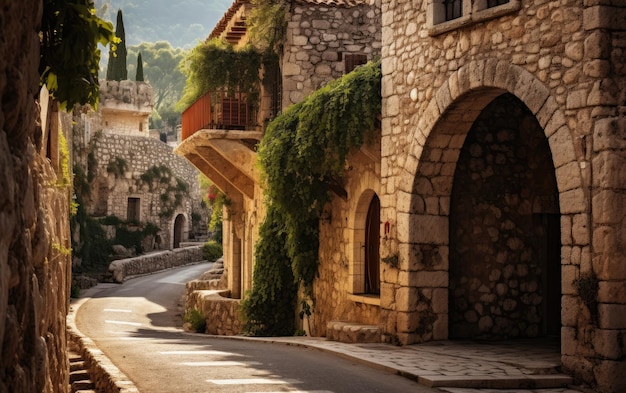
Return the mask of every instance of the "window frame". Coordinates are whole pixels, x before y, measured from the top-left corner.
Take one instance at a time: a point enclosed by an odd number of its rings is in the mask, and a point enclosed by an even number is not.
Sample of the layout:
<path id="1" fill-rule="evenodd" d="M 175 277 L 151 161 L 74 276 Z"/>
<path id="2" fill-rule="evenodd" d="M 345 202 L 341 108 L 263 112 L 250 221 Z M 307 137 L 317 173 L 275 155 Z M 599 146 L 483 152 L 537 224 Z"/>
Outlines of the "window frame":
<path id="1" fill-rule="evenodd" d="M 486 21 L 515 12 L 521 9 L 521 0 L 510 0 L 506 3 L 492 7 L 488 7 L 488 0 L 464 0 L 462 3 L 462 15 L 457 18 L 449 20 L 445 20 L 445 8 L 443 0 L 430 0 L 427 7 L 428 33 L 431 37 L 466 26 Z"/>

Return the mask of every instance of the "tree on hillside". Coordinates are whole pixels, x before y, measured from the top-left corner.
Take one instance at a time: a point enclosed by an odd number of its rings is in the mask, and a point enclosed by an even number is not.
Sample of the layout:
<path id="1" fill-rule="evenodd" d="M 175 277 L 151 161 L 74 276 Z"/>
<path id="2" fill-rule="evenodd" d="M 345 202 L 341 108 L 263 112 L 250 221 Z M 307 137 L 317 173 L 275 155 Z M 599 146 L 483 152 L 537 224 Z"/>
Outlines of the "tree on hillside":
<path id="1" fill-rule="evenodd" d="M 107 68 L 106 80 L 114 80 L 119 81 L 126 80 L 128 75 L 127 68 L 127 54 L 125 33 L 122 14 L 122 10 L 118 10 L 115 35 L 121 40 L 118 44 L 116 50 L 111 49 L 109 52 L 109 60 Z"/>
<path id="2" fill-rule="evenodd" d="M 142 56 L 141 53 L 138 53 L 137 60 L 137 67 L 135 81 L 144 81 L 143 66 Z"/>
<path id="3" fill-rule="evenodd" d="M 171 106 L 177 102 L 185 84 L 185 77 L 179 69 L 179 64 L 184 59 L 185 51 L 180 48 L 173 48 L 169 42 L 161 41 L 160 42 L 152 43 L 145 42 L 137 46 L 133 46 L 128 48 L 129 71 L 131 71 L 136 57 L 141 53 L 143 65 L 144 80 L 150 83 L 155 92 L 155 100 L 154 107 L 159 113 L 166 108 Z"/>

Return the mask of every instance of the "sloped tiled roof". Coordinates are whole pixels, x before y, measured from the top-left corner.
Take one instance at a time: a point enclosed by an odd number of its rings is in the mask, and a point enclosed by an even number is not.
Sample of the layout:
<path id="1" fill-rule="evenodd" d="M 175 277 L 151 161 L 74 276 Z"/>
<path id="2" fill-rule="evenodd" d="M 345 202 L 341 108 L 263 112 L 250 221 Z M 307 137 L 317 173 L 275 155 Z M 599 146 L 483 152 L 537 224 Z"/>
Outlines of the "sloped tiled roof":
<path id="1" fill-rule="evenodd" d="M 297 2 L 311 4 L 327 6 L 336 7 L 351 7 L 360 5 L 367 4 L 367 0 L 297 0 Z"/>
<path id="2" fill-rule="evenodd" d="M 210 34 L 208 39 L 219 37 L 225 30 L 239 9 L 245 5 L 250 4 L 250 0 L 234 0 L 232 4 Z M 306 4 L 334 7 L 350 7 L 367 4 L 368 0 L 296 0 L 296 2 Z"/>
<path id="3" fill-rule="evenodd" d="M 225 13 L 221 19 L 210 34 L 208 38 L 211 39 L 220 36 L 225 30 L 233 17 L 241 7 L 251 2 L 248 0 L 234 0 L 233 4 L 229 8 Z"/>

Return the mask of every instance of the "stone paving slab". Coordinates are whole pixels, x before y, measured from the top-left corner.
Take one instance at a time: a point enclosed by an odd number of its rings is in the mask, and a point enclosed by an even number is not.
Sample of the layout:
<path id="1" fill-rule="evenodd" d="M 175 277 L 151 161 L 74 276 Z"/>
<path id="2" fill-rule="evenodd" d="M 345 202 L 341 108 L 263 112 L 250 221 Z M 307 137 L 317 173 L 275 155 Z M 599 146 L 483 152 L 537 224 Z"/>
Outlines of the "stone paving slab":
<path id="1" fill-rule="evenodd" d="M 518 389 L 541 389 L 540 393 L 569 393 L 567 386 L 573 382 L 570 376 L 560 373 L 560 355 L 558 342 L 546 340 L 518 340 L 507 342 L 487 342 L 483 343 L 456 341 L 433 342 L 399 347 L 385 344 L 349 344 L 326 340 L 322 338 L 298 337 L 281 337 L 279 338 L 263 338 L 259 340 L 315 348 L 390 371 L 414 380 L 426 386 L 440 388 L 469 389 L 468 393 L 477 391 L 485 392 L 489 389 L 513 389 L 517 392 L 523 392 Z M 447 390 L 452 393 L 466 393 L 464 390 Z"/>

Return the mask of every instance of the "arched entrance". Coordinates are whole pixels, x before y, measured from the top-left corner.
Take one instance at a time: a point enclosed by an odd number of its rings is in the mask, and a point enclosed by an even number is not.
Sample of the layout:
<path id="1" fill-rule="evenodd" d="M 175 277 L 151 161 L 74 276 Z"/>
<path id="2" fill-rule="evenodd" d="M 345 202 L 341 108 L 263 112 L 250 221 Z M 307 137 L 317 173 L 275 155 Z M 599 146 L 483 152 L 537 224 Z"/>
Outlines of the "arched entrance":
<path id="1" fill-rule="evenodd" d="M 531 204 L 524 203 L 523 208 L 530 211 L 533 222 L 545 222 L 538 227 L 546 234 L 536 237 L 532 249 L 536 255 L 547 260 L 557 260 L 561 252 L 574 246 L 574 236 L 561 236 L 561 250 L 558 244 L 558 229 L 571 233 L 579 233 L 578 244 L 588 245 L 586 221 L 576 217 L 585 211 L 588 202 L 580 164 L 577 160 L 576 142 L 559 106 L 544 83 L 521 67 L 492 59 L 471 61 L 451 74 L 446 82 L 438 88 L 429 104 L 413 118 L 415 126 L 409 137 L 411 144 L 405 162 L 405 172 L 393 192 L 397 197 L 398 240 L 401 258 L 399 283 L 409 288 L 409 294 L 395 304 L 396 310 L 410 314 L 413 324 L 406 323 L 398 312 L 396 333 L 403 344 L 446 339 L 455 335 L 452 305 L 449 297 L 459 298 L 465 289 L 460 287 L 451 294 L 450 285 L 456 285 L 457 276 L 451 264 L 451 230 L 458 230 L 458 222 L 451 225 L 451 199 L 460 155 L 472 128 L 491 128 L 477 121 L 489 105 L 496 102 L 494 113 L 509 123 L 506 127 L 521 130 L 536 128 L 542 132 L 544 146 L 550 146 L 547 154 L 552 164 L 548 176 L 532 168 L 536 176 L 522 183 L 525 200 L 532 200 Z M 543 293 L 525 296 L 522 303 L 529 301 L 542 310 L 539 322 L 534 316 L 526 319 L 539 326 L 526 331 L 539 334 L 558 332 L 561 291 L 559 283 L 562 268 L 570 262 L 561 259 L 559 266 L 547 262 L 533 273 L 538 279 L 535 284 L 525 283 L 525 288 L 542 287 Z M 473 275 L 484 274 L 480 259 L 492 252 L 474 244 L 474 259 L 465 259 L 458 263 L 473 266 Z M 549 189 L 546 184 L 534 184 L 533 180 L 552 184 L 552 177 L 556 178 L 558 210 L 549 196 L 525 195 L 536 188 Z M 493 290 L 468 276 L 481 294 L 478 300 L 469 299 L 478 315 L 481 298 L 491 301 Z M 474 191 L 474 182 L 492 176 L 492 168 L 479 171 L 480 179 L 471 174 L 465 190 Z M 495 315 L 492 320 L 484 319 L 482 323 L 487 333 L 482 337 L 494 337 Z M 510 119 L 507 111 L 524 109 L 523 125 Z M 519 164 L 508 167 L 513 177 L 526 172 L 529 168 Z M 494 209 L 492 216 L 505 229 L 510 223 L 502 218 L 502 212 Z M 507 247 L 518 248 L 527 239 L 512 237 Z M 483 155 L 482 150 L 468 149 L 469 154 Z M 500 269 L 500 276 L 509 275 L 509 269 Z M 507 301 L 507 308 L 514 309 L 518 304 Z M 528 147 L 514 154 L 530 154 Z M 481 224 L 468 230 L 482 230 L 485 225 Z M 514 150 L 508 149 L 497 154 L 513 154 Z M 526 157 L 526 166 L 537 165 Z M 494 101 L 505 94 L 506 101 Z M 493 272 L 494 288 L 498 272 Z M 462 318 L 475 318 L 470 313 Z M 490 237 L 501 234 L 487 232 Z M 499 286 L 500 292 L 510 289 Z M 548 314 L 557 319 L 544 318 Z M 460 250 L 464 259 L 466 250 Z M 511 284 L 522 285 L 519 280 Z M 459 282 L 466 285 L 462 277 Z"/>
<path id="2" fill-rule="evenodd" d="M 183 239 L 183 235 L 185 224 L 185 220 L 186 222 L 184 215 L 180 214 L 175 218 L 174 225 L 173 248 L 179 248 L 180 244 Z"/>
<path id="3" fill-rule="evenodd" d="M 536 118 L 520 100 L 508 93 L 497 97 L 481 111 L 469 131 L 457 160 L 450 201 L 449 232 L 449 337 L 495 339 L 519 337 L 535 337 L 549 334 L 558 335 L 560 330 L 560 221 L 556 176 L 548 141 Z"/>

